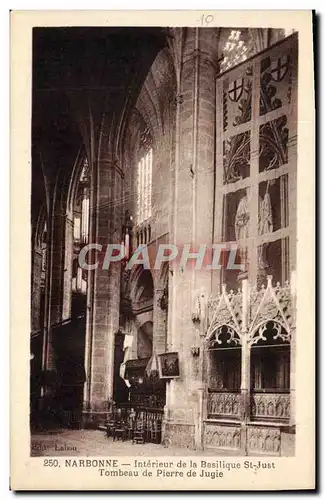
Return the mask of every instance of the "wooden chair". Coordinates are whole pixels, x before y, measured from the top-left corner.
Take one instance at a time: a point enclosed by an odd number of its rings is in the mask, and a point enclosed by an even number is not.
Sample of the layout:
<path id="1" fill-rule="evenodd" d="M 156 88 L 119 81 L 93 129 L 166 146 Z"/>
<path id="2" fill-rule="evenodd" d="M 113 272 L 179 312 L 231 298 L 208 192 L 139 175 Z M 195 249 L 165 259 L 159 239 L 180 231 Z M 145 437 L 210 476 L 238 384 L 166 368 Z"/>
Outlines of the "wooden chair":
<path id="1" fill-rule="evenodd" d="M 143 416 L 140 416 L 140 418 L 136 418 L 133 431 L 132 443 L 139 443 L 144 444 L 145 442 L 145 424 Z"/>
<path id="2" fill-rule="evenodd" d="M 123 414 L 121 409 L 119 408 L 118 407 L 114 413 L 114 422 L 112 427 L 112 431 L 113 441 L 117 439 L 121 439 L 123 441 L 126 439 L 127 435 L 127 427 L 126 422 L 123 418 Z"/>
<path id="3" fill-rule="evenodd" d="M 135 411 L 132 408 L 127 419 L 127 438 L 131 440 L 133 440 L 134 430 L 135 429 L 136 415 Z"/>
<path id="4" fill-rule="evenodd" d="M 146 418 L 145 425 L 145 441 L 147 442 L 151 442 L 151 432 L 152 422 L 150 418 Z"/>
<path id="5" fill-rule="evenodd" d="M 120 439 L 123 441 L 125 441 L 127 436 L 127 427 L 124 422 L 120 421 L 118 421 L 114 423 L 114 426 L 112 430 L 113 441 L 117 440 L 115 439 Z"/>
<path id="6" fill-rule="evenodd" d="M 113 416 L 111 415 L 109 415 L 106 421 L 106 437 L 108 438 L 112 436 L 113 436 L 114 423 Z"/>
<path id="7" fill-rule="evenodd" d="M 152 443 L 159 444 L 161 443 L 162 431 L 162 425 L 160 420 L 155 420 L 152 422 L 151 431 L 151 438 L 150 440 Z"/>

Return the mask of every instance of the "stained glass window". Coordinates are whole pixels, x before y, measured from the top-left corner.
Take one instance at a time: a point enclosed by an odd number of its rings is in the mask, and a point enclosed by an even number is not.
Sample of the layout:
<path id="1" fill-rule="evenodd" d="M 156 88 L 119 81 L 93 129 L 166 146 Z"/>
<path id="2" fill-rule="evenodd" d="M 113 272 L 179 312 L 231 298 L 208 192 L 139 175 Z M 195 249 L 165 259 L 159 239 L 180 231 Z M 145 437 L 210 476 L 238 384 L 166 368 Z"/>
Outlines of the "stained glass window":
<path id="1" fill-rule="evenodd" d="M 253 42 L 247 33 L 247 30 L 231 29 L 229 34 L 224 44 L 222 51 L 222 59 L 220 63 L 220 71 L 223 72 L 227 70 L 245 60 L 252 55 L 253 51 Z"/>
<path id="2" fill-rule="evenodd" d="M 148 148 L 150 149 L 144 154 L 138 163 L 137 178 L 137 219 L 138 225 L 147 220 L 151 217 L 152 201 L 152 148 Z"/>
<path id="3" fill-rule="evenodd" d="M 74 218 L 73 231 L 74 247 L 75 253 L 73 259 L 73 265 L 72 288 L 73 292 L 80 292 L 85 295 L 87 288 L 87 273 L 78 266 L 78 253 L 81 247 L 82 246 L 88 243 L 89 237 L 89 207 L 90 209 L 89 198 L 90 181 L 89 172 L 89 165 L 86 157 L 84 160 L 82 169 L 77 188 L 74 206 Z"/>
<path id="4" fill-rule="evenodd" d="M 272 274 L 274 283 L 287 281 L 295 259 L 294 221 L 297 129 L 296 79 L 297 75 L 297 36 L 291 36 L 245 63 L 250 50 L 243 50 L 244 45 L 240 43 L 242 34 L 239 30 L 232 30 L 224 47 L 223 69 L 231 69 L 217 78 L 217 142 L 216 167 L 217 183 L 224 195 L 216 200 L 216 214 L 223 214 L 217 239 L 238 246 L 236 263 L 241 264 L 243 270 L 222 268 L 222 281 L 232 288 L 238 288 L 241 279 L 248 278 L 252 284 L 265 284 L 267 275 Z"/>

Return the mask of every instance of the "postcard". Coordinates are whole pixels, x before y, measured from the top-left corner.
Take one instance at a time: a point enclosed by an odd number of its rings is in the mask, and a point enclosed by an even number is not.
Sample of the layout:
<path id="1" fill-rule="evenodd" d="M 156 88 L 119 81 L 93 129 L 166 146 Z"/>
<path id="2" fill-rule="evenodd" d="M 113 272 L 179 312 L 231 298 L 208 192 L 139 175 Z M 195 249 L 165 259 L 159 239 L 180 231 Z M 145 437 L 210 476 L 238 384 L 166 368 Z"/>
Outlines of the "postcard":
<path id="1" fill-rule="evenodd" d="M 315 486 L 315 289 L 314 258 L 315 118 L 312 11 L 21 11 L 11 11 L 11 490 L 313 490 Z"/>

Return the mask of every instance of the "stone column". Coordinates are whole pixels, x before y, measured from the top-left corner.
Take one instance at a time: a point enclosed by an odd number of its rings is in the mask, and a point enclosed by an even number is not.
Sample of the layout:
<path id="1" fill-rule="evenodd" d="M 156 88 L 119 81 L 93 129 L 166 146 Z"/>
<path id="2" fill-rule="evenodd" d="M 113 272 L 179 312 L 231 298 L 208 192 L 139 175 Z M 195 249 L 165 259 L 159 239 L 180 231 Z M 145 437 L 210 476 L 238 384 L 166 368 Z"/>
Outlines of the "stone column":
<path id="1" fill-rule="evenodd" d="M 188 29 L 183 48 L 181 69 L 177 92 L 175 176 L 173 214 L 173 228 L 170 238 L 171 243 L 177 244 L 181 255 L 185 244 L 190 245 L 190 252 L 197 252 L 200 245 L 211 245 L 213 229 L 213 212 L 215 109 L 215 86 L 216 68 L 214 64 L 216 47 L 215 30 Z M 180 366 L 180 378 L 167 383 L 167 417 L 172 427 L 169 435 L 167 420 L 165 435 L 173 444 L 191 447 L 199 446 L 199 435 L 202 431 L 202 399 L 198 394 L 198 390 L 203 384 L 201 371 L 193 369 L 191 349 L 200 345 L 200 337 L 196 328 L 192 321 L 192 306 L 195 295 L 200 291 L 206 296 L 210 293 L 211 283 L 211 270 L 195 269 L 195 260 L 189 259 L 188 264 L 183 266 L 180 258 L 173 263 L 169 289 L 171 297 L 169 302 L 168 349 L 179 352 Z"/>
<path id="2" fill-rule="evenodd" d="M 108 402 L 113 396 L 114 357 L 115 335 L 119 328 L 120 286 L 120 262 L 111 262 L 108 270 L 102 269 L 101 265 L 95 270 L 91 280 L 89 293 L 92 298 L 89 313 L 91 319 L 87 327 L 86 350 L 86 360 L 87 380 L 85 389 L 84 418 L 85 425 L 97 425 L 105 420 Z M 103 246 L 102 263 L 107 244 L 120 243 L 121 239 L 121 227 L 122 223 L 120 202 L 121 198 L 121 177 L 122 173 L 115 160 L 107 155 L 99 159 L 96 170 L 96 202 L 92 215 L 92 222 L 96 228 L 94 236 L 95 242 Z"/>
<path id="3" fill-rule="evenodd" d="M 63 289 L 64 250 L 65 240 L 65 223 L 66 225 L 64 204 L 60 191 L 62 187 L 57 181 L 49 223 L 49 234 L 48 239 L 49 243 L 47 253 L 48 259 L 47 266 L 46 289 L 48 290 L 46 304 L 46 322 L 45 326 L 46 332 L 44 344 L 44 352 L 43 367 L 46 371 L 55 369 L 55 363 L 52 344 L 53 334 L 52 327 L 62 321 Z"/>
<path id="4" fill-rule="evenodd" d="M 63 256 L 65 236 L 65 211 L 64 204 L 65 202 L 64 179 L 58 177 L 52 193 L 49 211 L 49 216 L 47 232 L 47 253 L 44 308 L 44 325 L 42 355 L 42 371 L 56 371 L 56 362 L 53 348 L 55 332 L 52 327 L 62 321 L 62 309 L 63 271 L 64 261 Z M 41 399 L 39 403 L 39 410 L 43 409 L 43 406 L 46 402 L 46 407 L 53 404 L 53 390 L 46 386 L 43 386 L 41 392 Z"/>
<path id="5" fill-rule="evenodd" d="M 35 332 L 44 326 L 40 324 L 41 290 L 41 279 L 42 253 L 41 248 L 35 247 L 32 253 L 33 262 L 32 265 L 32 287 L 31 316 L 31 332 Z"/>
<path id="6" fill-rule="evenodd" d="M 51 254 L 50 269 L 50 285 L 51 289 L 50 312 L 50 324 L 53 325 L 62 322 L 63 296 L 63 275 L 65 260 L 64 256 L 65 250 L 66 213 L 66 194 L 64 188 L 64 179 L 57 178 L 53 199 L 53 207 L 51 221 L 51 235 L 50 239 L 51 245 L 50 250 Z"/>
<path id="7" fill-rule="evenodd" d="M 167 344 L 166 346 L 167 338 L 167 303 L 166 288 L 155 288 L 154 293 L 153 316 L 153 350 L 156 354 L 160 354 L 166 352 Z M 158 283 L 158 287 L 162 285 L 162 283 Z"/>

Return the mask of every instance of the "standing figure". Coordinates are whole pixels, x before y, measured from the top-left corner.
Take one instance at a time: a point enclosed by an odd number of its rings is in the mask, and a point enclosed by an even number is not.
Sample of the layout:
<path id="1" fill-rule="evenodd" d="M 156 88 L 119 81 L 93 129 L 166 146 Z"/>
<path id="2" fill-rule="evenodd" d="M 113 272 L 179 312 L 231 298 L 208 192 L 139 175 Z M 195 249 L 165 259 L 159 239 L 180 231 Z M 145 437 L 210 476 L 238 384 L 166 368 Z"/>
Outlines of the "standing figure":
<path id="1" fill-rule="evenodd" d="M 273 232 L 273 220 L 272 211 L 271 200 L 270 196 L 268 192 L 268 188 L 269 184 L 268 183 L 264 198 L 260 197 L 259 204 L 259 211 L 258 232 L 259 236 Z M 263 252 L 263 245 L 258 246 L 258 261 L 259 269 L 263 271 L 267 269 L 268 265 L 264 257 Z"/>
<path id="2" fill-rule="evenodd" d="M 248 206 L 248 199 L 246 193 L 241 199 L 238 205 L 235 220 L 235 229 L 236 239 L 239 246 L 239 250 L 240 260 L 242 267 L 242 272 L 246 274 L 248 265 L 247 258 L 247 241 L 249 234 L 249 228 L 250 216 Z"/>

